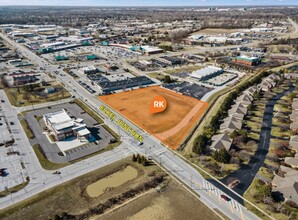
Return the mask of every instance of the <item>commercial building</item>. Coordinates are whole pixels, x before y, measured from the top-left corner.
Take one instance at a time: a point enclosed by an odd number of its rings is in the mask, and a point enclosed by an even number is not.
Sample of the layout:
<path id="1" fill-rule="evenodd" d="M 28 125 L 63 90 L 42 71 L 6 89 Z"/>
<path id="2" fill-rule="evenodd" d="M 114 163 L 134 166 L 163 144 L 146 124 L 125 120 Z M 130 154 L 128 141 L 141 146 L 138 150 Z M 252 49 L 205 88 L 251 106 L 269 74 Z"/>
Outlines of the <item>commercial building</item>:
<path id="1" fill-rule="evenodd" d="M 208 66 L 208 67 L 201 69 L 195 71 L 190 74 L 191 77 L 199 79 L 201 81 L 207 80 L 211 78 L 219 75 L 223 73 L 225 71 L 221 68 L 220 68 L 212 66 Z"/>
<path id="2" fill-rule="evenodd" d="M 72 137 L 76 137 L 82 141 L 87 140 L 91 138 L 91 134 L 89 130 L 86 128 L 86 124 L 84 124 L 83 119 L 79 119 L 79 118 L 75 119 L 70 117 L 64 109 L 61 110 L 53 113 L 50 113 L 43 115 L 43 119 L 47 127 L 55 137 L 57 141 L 59 141 Z"/>
<path id="3" fill-rule="evenodd" d="M 130 88 L 140 86 L 138 87 L 155 83 L 151 80 L 151 79 L 145 76 L 137 76 L 139 77 L 135 77 L 123 80 L 115 81 L 114 82 L 108 81 L 102 82 L 98 82 L 99 87 L 101 88 L 103 93 L 109 92 L 117 90 Z"/>
<path id="4" fill-rule="evenodd" d="M 93 66 L 88 66 L 83 68 L 82 67 L 82 71 L 83 73 L 88 75 L 89 74 L 94 74 L 100 71 L 95 67 Z"/>
<path id="5" fill-rule="evenodd" d="M 237 63 L 249 66 L 255 66 L 261 63 L 261 59 L 258 57 L 248 57 L 243 55 L 241 56 L 237 56 L 234 60 L 235 63 Z"/>
<path id="6" fill-rule="evenodd" d="M 22 76 L 14 76 L 13 79 L 13 84 L 16 85 L 24 85 L 29 83 L 33 83 L 39 80 L 38 79 L 35 75 L 24 75 Z"/>
<path id="7" fill-rule="evenodd" d="M 60 56 L 55 56 L 55 60 L 58 61 L 68 60 L 69 58 L 67 56 L 63 56 L 59 55 Z"/>
<path id="8" fill-rule="evenodd" d="M 165 50 L 156 47 L 146 46 L 142 46 L 141 45 L 140 50 L 147 55 L 157 54 L 165 52 L 163 51 Z"/>
<path id="9" fill-rule="evenodd" d="M 88 55 L 85 57 L 87 61 L 88 60 L 94 60 L 98 59 L 98 55 L 97 57 L 95 54 L 92 54 Z"/>

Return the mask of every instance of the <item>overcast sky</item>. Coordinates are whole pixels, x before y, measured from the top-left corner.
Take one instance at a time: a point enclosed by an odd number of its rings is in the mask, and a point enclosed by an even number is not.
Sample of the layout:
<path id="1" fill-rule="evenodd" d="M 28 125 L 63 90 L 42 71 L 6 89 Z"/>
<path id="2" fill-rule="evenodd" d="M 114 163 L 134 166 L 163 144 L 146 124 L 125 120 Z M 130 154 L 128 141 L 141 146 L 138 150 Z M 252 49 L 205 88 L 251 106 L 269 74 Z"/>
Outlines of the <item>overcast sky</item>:
<path id="1" fill-rule="evenodd" d="M 245 6 L 254 5 L 298 5 L 298 0 L 0 0 L 0 5 L 57 5 L 62 6 L 60 5 L 71 6 L 195 6 L 228 5 L 247 5 Z"/>

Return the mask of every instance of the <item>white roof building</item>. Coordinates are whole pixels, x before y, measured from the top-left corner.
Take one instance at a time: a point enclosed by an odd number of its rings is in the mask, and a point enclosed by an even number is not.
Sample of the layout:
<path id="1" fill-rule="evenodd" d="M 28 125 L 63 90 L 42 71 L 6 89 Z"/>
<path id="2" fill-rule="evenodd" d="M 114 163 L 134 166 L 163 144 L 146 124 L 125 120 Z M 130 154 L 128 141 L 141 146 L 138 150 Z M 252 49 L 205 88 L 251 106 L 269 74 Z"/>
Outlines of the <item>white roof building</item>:
<path id="1" fill-rule="evenodd" d="M 74 126 L 74 120 L 70 118 L 66 111 L 63 109 L 60 111 L 59 111 L 52 113 L 45 114 L 44 117 L 51 125 L 52 127 L 53 128 L 58 131 L 60 130 Z"/>
<path id="2" fill-rule="evenodd" d="M 79 119 L 71 118 L 64 109 L 61 110 L 56 112 L 50 113 L 43 115 L 43 117 L 44 121 L 47 126 L 55 136 L 58 141 L 63 140 L 69 137 L 76 136 L 79 138 L 84 137 L 88 139 L 90 136 L 90 131 L 86 128 L 86 124 L 83 123 L 83 119 L 77 118 Z"/>
<path id="3" fill-rule="evenodd" d="M 200 79 L 204 78 L 208 76 L 211 76 L 218 73 L 222 73 L 223 71 L 223 69 L 218 67 L 210 66 L 207 67 L 202 69 L 200 69 L 195 71 L 190 74 L 190 76 L 195 78 Z"/>
<path id="4" fill-rule="evenodd" d="M 227 37 L 219 37 L 221 36 L 217 37 L 215 36 L 211 36 L 207 38 L 206 37 L 206 41 L 207 41 L 211 43 L 225 43 L 227 41 Z"/>

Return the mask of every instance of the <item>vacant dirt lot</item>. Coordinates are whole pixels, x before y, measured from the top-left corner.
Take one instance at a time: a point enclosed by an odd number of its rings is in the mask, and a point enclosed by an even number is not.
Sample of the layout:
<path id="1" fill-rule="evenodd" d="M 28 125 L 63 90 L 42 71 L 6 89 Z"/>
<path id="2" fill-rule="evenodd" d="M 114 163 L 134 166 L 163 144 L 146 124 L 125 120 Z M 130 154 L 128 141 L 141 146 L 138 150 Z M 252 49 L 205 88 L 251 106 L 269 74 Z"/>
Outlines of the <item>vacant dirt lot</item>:
<path id="1" fill-rule="evenodd" d="M 198 100 L 190 97 L 179 94 L 170 90 L 165 89 L 158 86 L 145 88 L 126 92 L 103 96 L 99 98 L 105 102 L 114 109 L 123 115 L 148 132 L 152 134 L 171 147 L 171 148 L 176 149 L 188 132 L 203 113 L 207 107 L 207 103 Z M 163 112 L 155 114 L 150 114 L 149 112 L 151 101 L 156 96 L 163 96 L 167 101 L 167 109 Z"/>
<path id="2" fill-rule="evenodd" d="M 176 182 L 172 180 L 163 192 L 158 193 L 157 191 L 153 190 L 133 200 L 125 205 L 115 209 L 112 212 L 101 215 L 102 216 L 93 217 L 89 220 L 108 220 L 112 219 L 135 220 L 140 220 L 138 219 L 147 220 L 157 219 L 160 220 L 180 220 L 201 219 L 216 220 L 220 218 L 201 202 L 193 196 L 183 188 Z"/>

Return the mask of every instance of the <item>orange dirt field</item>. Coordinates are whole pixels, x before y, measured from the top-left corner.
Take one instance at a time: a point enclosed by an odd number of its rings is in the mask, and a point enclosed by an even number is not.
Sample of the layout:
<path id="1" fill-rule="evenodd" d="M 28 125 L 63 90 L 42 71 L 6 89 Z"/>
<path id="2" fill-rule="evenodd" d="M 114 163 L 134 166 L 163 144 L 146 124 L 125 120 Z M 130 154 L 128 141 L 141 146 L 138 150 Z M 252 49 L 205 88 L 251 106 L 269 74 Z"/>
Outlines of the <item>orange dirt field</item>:
<path id="1" fill-rule="evenodd" d="M 183 140 L 187 134 L 207 108 L 208 104 L 191 97 L 185 96 L 170 90 L 162 88 L 158 86 L 154 86 L 145 88 L 98 97 L 115 110 L 149 133 L 160 139 L 165 144 L 169 146 L 173 149 L 176 149 Z M 167 106 L 166 110 L 160 113 L 152 114 L 149 113 L 151 101 L 155 96 L 163 96 L 167 102 Z"/>

